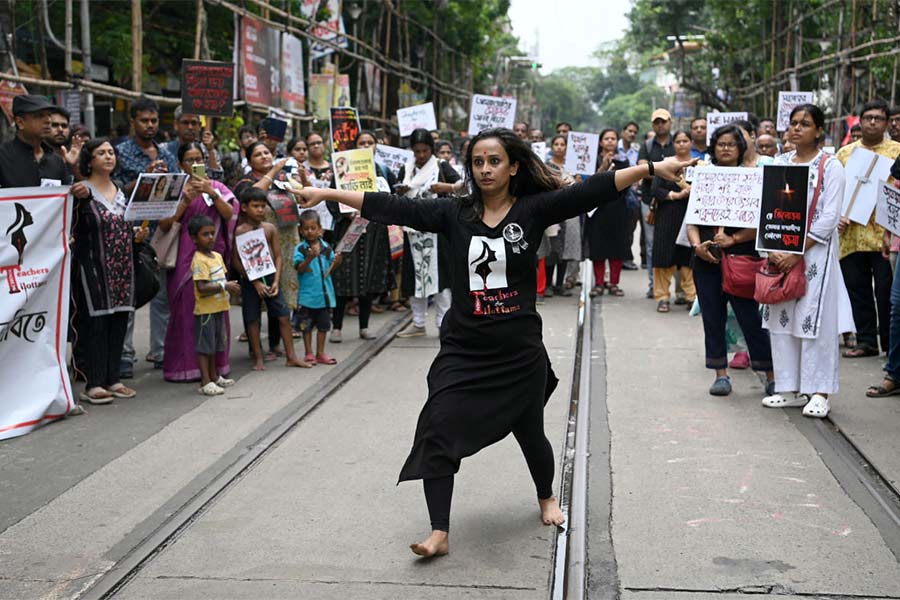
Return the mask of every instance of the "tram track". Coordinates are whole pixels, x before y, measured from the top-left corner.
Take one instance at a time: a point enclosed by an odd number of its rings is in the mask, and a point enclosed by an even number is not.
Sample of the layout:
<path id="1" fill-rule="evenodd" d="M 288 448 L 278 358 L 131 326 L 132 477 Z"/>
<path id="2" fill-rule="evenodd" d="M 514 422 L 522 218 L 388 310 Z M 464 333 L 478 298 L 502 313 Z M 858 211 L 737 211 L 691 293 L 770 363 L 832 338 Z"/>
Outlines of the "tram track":
<path id="1" fill-rule="evenodd" d="M 302 392 L 281 411 L 238 443 L 228 457 L 218 463 L 218 468 L 203 473 L 205 480 L 197 492 L 192 495 L 127 552 L 110 568 L 94 580 L 77 596 L 78 600 L 106 600 L 113 597 L 140 573 L 143 568 L 175 541 L 228 491 L 236 485 L 312 412 L 330 397 L 390 344 L 398 332 L 411 321 L 411 313 L 403 313 L 385 325 L 375 340 L 358 348 L 327 377 L 320 380 Z"/>

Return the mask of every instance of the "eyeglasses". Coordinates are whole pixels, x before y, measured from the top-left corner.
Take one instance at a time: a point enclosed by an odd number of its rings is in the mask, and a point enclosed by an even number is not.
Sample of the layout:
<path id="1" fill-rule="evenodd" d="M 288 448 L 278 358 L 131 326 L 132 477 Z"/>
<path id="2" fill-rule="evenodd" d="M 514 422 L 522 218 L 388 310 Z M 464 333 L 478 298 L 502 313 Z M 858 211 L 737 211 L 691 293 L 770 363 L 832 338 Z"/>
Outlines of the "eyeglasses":
<path id="1" fill-rule="evenodd" d="M 308 146 L 315 146 L 322 145 L 325 143 L 322 141 L 314 141 L 309 143 L 308 142 Z"/>
<path id="2" fill-rule="evenodd" d="M 859 118 L 861 122 L 868 121 L 873 123 L 877 123 L 886 121 L 885 117 L 881 115 L 865 115 Z"/>
<path id="3" fill-rule="evenodd" d="M 716 148 L 723 149 L 734 149 L 738 147 L 738 144 L 735 142 L 717 142 L 716 147 Z"/>
<path id="4" fill-rule="evenodd" d="M 200 122 L 199 120 L 179 120 L 179 124 L 183 125 L 184 126 L 188 126 L 199 127 L 201 123 Z"/>

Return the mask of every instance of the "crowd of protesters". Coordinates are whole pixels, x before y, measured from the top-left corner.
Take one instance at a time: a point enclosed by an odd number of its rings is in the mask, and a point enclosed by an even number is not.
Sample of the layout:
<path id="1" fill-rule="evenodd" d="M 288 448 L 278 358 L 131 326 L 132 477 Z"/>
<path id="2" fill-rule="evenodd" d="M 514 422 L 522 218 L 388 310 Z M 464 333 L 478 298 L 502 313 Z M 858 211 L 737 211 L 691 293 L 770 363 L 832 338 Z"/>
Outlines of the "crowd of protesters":
<path id="1" fill-rule="evenodd" d="M 146 302 L 149 315 L 149 360 L 167 382 L 198 382 L 201 394 L 218 395 L 229 385 L 231 339 L 247 343 L 256 370 L 283 355 L 287 365 L 305 368 L 335 364 L 325 344 L 343 342 L 345 316 L 357 317 L 359 339 L 374 339 L 368 323 L 373 312 L 413 310 L 413 321 L 399 337 L 423 336 L 429 307 L 439 328 L 450 304 L 448 256 L 442 236 L 405 230 L 400 258 L 388 226 L 372 222 L 351 251 L 340 255 L 334 249 L 354 218 L 329 202 L 327 224 L 315 211 L 299 211 L 299 223 L 279 219 L 278 203 L 296 204 L 302 186 L 335 187 L 326 134 L 314 131 L 283 144 L 271 138 L 263 124 L 242 126 L 237 134 L 238 153 L 228 153 L 197 116 L 176 108 L 172 133 L 163 135 L 158 105 L 144 97 L 131 102 L 128 131 L 111 138 L 92 138 L 83 126 L 69 128 L 69 113 L 38 96 L 18 96 L 13 103 L 17 136 L 0 147 L 0 186 L 73 185 L 71 328 L 74 379 L 86 382 L 79 400 L 99 405 L 138 394 L 124 383 L 134 373 L 134 311 Z M 877 100 L 864 105 L 845 145 L 834 154 L 824 150 L 824 115 L 814 104 L 795 108 L 787 131 L 780 138 L 771 119 L 750 116 L 708 134 L 706 119 L 696 118 L 677 130 L 667 109 L 656 109 L 650 116 L 652 129 L 641 137 L 638 122 L 600 131 L 596 172 L 615 171 L 673 156 L 719 167 L 758 167 L 773 163 L 810 165 L 810 196 L 819 198 L 806 246 L 807 279 L 824 278 L 805 297 L 785 305 L 759 305 L 755 300 L 724 292 L 722 257 L 757 256 L 755 229 L 684 226 L 691 184 L 651 177 L 620 192 L 617 200 L 547 228 L 537 252 L 537 303 L 554 296 L 570 296 L 582 284 L 579 263 L 590 259 L 595 280 L 589 295 L 623 297 L 622 270 L 647 270 L 647 296 L 663 314 L 676 305 L 702 317 L 707 368 L 716 371 L 710 394 L 729 395 L 732 388 L 728 370 L 751 368 L 765 375 L 765 406 L 803 406 L 806 416 L 823 417 L 829 412 L 828 397 L 838 391 L 838 342 L 848 359 L 888 353 L 884 379 L 865 393 L 874 397 L 900 394 L 900 284 L 893 272 L 900 241 L 871 219 L 865 226 L 841 216 L 845 163 L 857 147 L 895 160 L 892 181 L 900 177 L 900 110 Z M 466 145 L 440 139 L 439 133 L 420 129 L 403 141 L 415 157 L 396 172 L 376 163 L 377 174 L 391 191 L 412 198 L 438 198 L 465 193 Z M 123 218 L 128 199 L 141 173 L 190 173 L 174 217 L 151 223 L 130 223 Z M 249 283 L 235 251 L 235 235 L 254 229 L 263 231 L 277 267 L 276 275 Z M 158 270 L 155 293 L 148 297 L 136 265 L 150 240 L 167 240 L 172 258 Z M 569 123 L 561 122 L 541 158 L 567 186 L 583 179 L 565 170 Z M 523 141 L 544 143 L 544 132 L 521 121 L 512 130 Z M 361 149 L 388 142 L 380 132 L 361 131 L 355 143 Z M 798 264 L 797 255 L 773 253 L 767 259 L 782 272 Z M 261 347 L 262 305 L 268 313 L 268 347 Z M 241 303 L 242 324 L 230 322 L 227 309 Z M 294 340 L 303 340 L 304 353 L 294 353 Z"/>

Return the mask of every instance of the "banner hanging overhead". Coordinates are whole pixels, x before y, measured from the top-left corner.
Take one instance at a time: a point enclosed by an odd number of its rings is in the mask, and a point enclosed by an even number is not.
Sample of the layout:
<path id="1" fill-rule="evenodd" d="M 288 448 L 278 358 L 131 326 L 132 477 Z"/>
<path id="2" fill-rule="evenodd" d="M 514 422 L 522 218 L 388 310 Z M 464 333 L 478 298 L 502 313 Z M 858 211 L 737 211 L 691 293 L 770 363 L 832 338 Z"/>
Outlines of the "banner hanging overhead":
<path id="1" fill-rule="evenodd" d="M 0 190 L 0 377 L 6 393 L 0 394 L 0 439 L 20 436 L 43 424 L 65 416 L 72 406 L 72 394 L 65 362 L 70 290 L 68 240 L 70 205 L 67 186 L 47 188 L 13 188 Z"/>

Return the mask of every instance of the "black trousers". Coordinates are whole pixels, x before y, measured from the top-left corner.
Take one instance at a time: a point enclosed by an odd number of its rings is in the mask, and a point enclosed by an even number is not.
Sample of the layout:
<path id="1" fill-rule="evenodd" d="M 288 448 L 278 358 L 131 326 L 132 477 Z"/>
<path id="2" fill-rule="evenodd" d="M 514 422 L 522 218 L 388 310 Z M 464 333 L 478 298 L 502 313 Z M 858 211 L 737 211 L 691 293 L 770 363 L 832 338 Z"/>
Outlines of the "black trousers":
<path id="1" fill-rule="evenodd" d="M 773 368 L 769 333 L 762 328 L 762 321 L 757 302 L 752 299 L 735 297 L 725 293 L 722 288 L 723 283 L 721 269 L 699 266 L 693 270 L 694 281 L 699 301 L 704 330 L 706 367 L 710 369 L 727 369 L 727 350 L 726 337 L 727 305 L 730 303 L 746 340 L 753 370 L 758 371 L 769 371 Z"/>
<path id="2" fill-rule="evenodd" d="M 340 330 L 342 329 L 346 306 L 353 297 L 347 296 L 337 296 L 335 306 L 333 310 L 332 321 L 333 329 Z M 359 328 L 364 330 L 368 328 L 372 305 L 372 301 L 371 296 L 358 296 L 359 324 Z"/>
<path id="3" fill-rule="evenodd" d="M 889 261 L 882 256 L 880 252 L 867 251 L 851 253 L 840 260 L 841 268 L 848 294 L 851 301 L 853 315 L 857 330 L 857 344 L 877 350 L 885 351 L 889 348 L 890 294 L 893 277 Z"/>
<path id="4" fill-rule="evenodd" d="M 120 382 L 119 367 L 130 313 L 122 312 L 92 317 L 88 315 L 85 308 L 79 319 L 77 331 L 79 351 L 79 366 L 84 368 L 88 389 L 95 387 L 109 387 Z"/>
<path id="5" fill-rule="evenodd" d="M 553 264 L 547 262 L 545 266 L 546 274 L 546 282 L 548 287 L 553 286 L 560 289 L 564 286 L 566 269 L 568 261 L 562 260 L 558 260 Z M 555 283 L 554 284 L 553 274 L 555 268 L 556 271 Z"/>
<path id="6" fill-rule="evenodd" d="M 555 468 L 552 447 L 544 432 L 543 403 L 536 403 L 534 407 L 524 414 L 512 431 L 521 449 L 534 482 L 538 498 L 543 500 L 553 496 L 552 487 Z M 449 531 L 449 523 L 454 475 L 422 480 L 432 528 L 434 530 Z"/>

